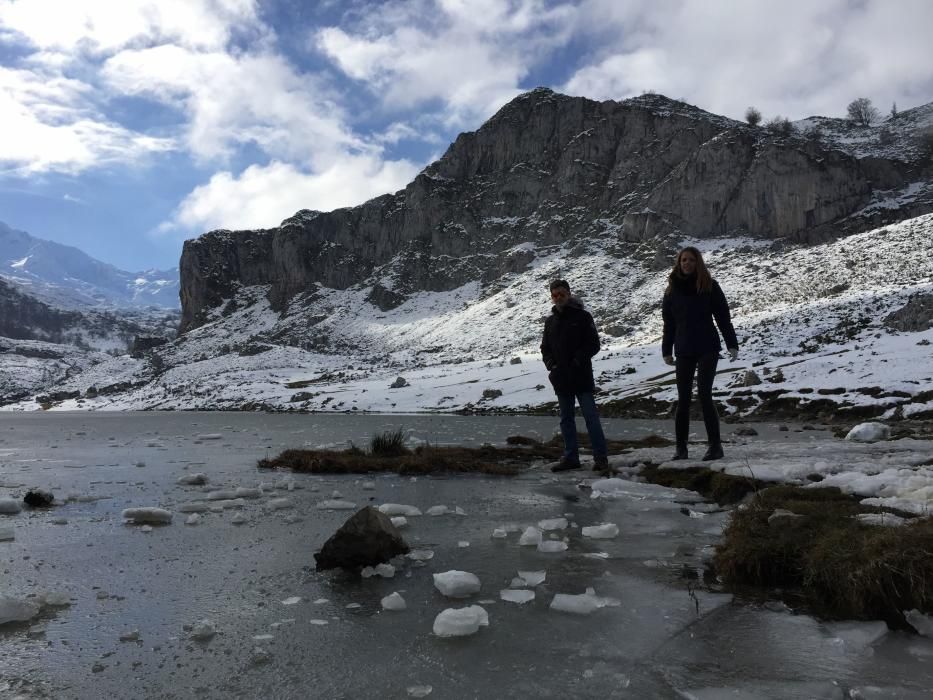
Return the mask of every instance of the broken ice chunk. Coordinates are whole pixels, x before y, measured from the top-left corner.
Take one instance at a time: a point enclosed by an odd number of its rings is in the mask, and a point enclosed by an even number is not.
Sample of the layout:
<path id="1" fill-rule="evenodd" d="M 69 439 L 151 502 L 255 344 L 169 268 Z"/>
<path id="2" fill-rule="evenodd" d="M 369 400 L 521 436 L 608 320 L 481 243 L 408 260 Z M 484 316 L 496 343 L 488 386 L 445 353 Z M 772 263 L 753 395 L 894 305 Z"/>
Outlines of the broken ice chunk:
<path id="1" fill-rule="evenodd" d="M 533 526 L 529 526 L 522 534 L 519 540 L 519 545 L 526 546 L 531 546 L 538 545 L 542 539 L 542 531 Z"/>
<path id="2" fill-rule="evenodd" d="M 218 440 L 222 439 L 223 435 L 218 433 L 210 433 L 208 434 L 202 434 L 198 435 L 196 439 L 201 440 Z"/>
<path id="3" fill-rule="evenodd" d="M 134 629 L 124 633 L 119 636 L 119 641 L 123 642 L 134 641 L 138 641 L 140 637 L 140 633 L 138 629 Z"/>
<path id="4" fill-rule="evenodd" d="M 172 519 L 172 513 L 165 509 L 154 507 L 141 507 L 139 508 L 129 508 L 122 511 L 121 517 L 126 520 L 131 520 L 138 524 L 141 523 L 148 523 L 163 524 L 170 523 Z"/>
<path id="5" fill-rule="evenodd" d="M 289 498 L 284 497 L 282 498 L 271 499 L 268 503 L 268 507 L 272 510 L 279 510 L 286 509 L 294 507 L 294 502 Z"/>
<path id="6" fill-rule="evenodd" d="M 456 506 L 454 510 L 454 514 L 461 516 L 466 516 L 467 514 L 465 510 L 459 506 Z"/>
<path id="7" fill-rule="evenodd" d="M 546 578 L 546 571 L 518 571 L 518 576 L 529 586 L 536 586 L 544 582 Z"/>
<path id="8" fill-rule="evenodd" d="M 236 491 L 233 489 L 219 489 L 207 493 L 205 497 L 208 500 L 214 501 L 223 500 L 231 500 L 237 498 Z"/>
<path id="9" fill-rule="evenodd" d="M 535 599 L 535 591 L 524 589 L 504 589 L 500 591 L 500 598 L 505 601 L 520 604 L 526 603 Z"/>
<path id="10" fill-rule="evenodd" d="M 362 489 L 365 490 L 374 490 L 375 488 L 375 482 L 371 481 L 366 481 L 362 483 Z"/>
<path id="11" fill-rule="evenodd" d="M 845 437 L 846 440 L 854 441 L 871 442 L 890 439 L 890 429 L 887 425 L 877 422 L 865 422 L 857 425 L 850 430 Z"/>
<path id="12" fill-rule="evenodd" d="M 205 641 L 211 639 L 216 633 L 216 629 L 214 623 L 207 619 L 202 619 L 193 625 L 189 637 L 192 639 L 200 641 Z"/>
<path id="13" fill-rule="evenodd" d="M 35 603 L 25 599 L 6 596 L 0 596 L 0 625 L 10 622 L 22 622 L 27 621 L 39 614 L 40 610 L 39 606 Z"/>
<path id="14" fill-rule="evenodd" d="M 507 533 L 505 529 L 501 528 L 495 528 L 491 536 L 495 539 L 503 539 L 507 537 Z"/>
<path id="15" fill-rule="evenodd" d="M 487 611 L 476 604 L 465 608 L 456 609 L 452 608 L 446 609 L 436 616 L 433 626 L 433 633 L 440 637 L 468 636 L 477 632 L 480 626 L 485 626 L 489 624 Z"/>
<path id="16" fill-rule="evenodd" d="M 397 516 L 389 518 L 393 525 L 398 529 L 402 528 L 407 527 L 408 521 L 406 517 L 402 516 Z"/>
<path id="17" fill-rule="evenodd" d="M 176 483 L 183 485 L 203 485 L 207 483 L 207 478 L 206 474 L 198 472 L 181 476 L 177 478 Z"/>
<path id="18" fill-rule="evenodd" d="M 71 600 L 68 594 L 60 591 L 52 591 L 41 594 L 38 598 L 39 603 L 43 606 L 56 607 L 63 607 L 71 605 Z"/>
<path id="19" fill-rule="evenodd" d="M 466 548 L 470 547 L 470 542 L 465 540 L 462 540 L 457 543 L 458 548 Z"/>
<path id="20" fill-rule="evenodd" d="M 17 499 L 6 497 L 0 497 L 0 514 L 18 514 L 22 509 L 21 502 Z"/>
<path id="21" fill-rule="evenodd" d="M 568 528 L 568 523 L 567 519 L 563 517 L 547 519 L 538 522 L 538 526 L 541 530 L 545 531 L 562 530 Z"/>
<path id="22" fill-rule="evenodd" d="M 185 523 L 187 525 L 196 525 L 201 521 L 201 516 L 197 513 L 192 513 L 186 518 Z"/>
<path id="23" fill-rule="evenodd" d="M 184 513 L 196 513 L 207 512 L 210 508 L 209 504 L 202 502 L 190 502 L 177 505 L 177 511 Z"/>
<path id="24" fill-rule="evenodd" d="M 363 567 L 360 573 L 362 578 L 368 578 L 378 576 L 385 578 L 392 578 L 395 574 L 395 567 L 389 564 L 382 563 L 375 566 L 376 567 L 369 566 Z"/>
<path id="25" fill-rule="evenodd" d="M 309 624 L 319 626 L 329 625 L 328 621 L 323 619 L 314 618 L 309 620 Z"/>
<path id="26" fill-rule="evenodd" d="M 467 572 L 454 570 L 441 573 L 433 574 L 435 588 L 444 596 L 454 598 L 462 598 L 467 597 L 479 591 L 481 586 L 480 581 L 474 574 Z"/>
<path id="27" fill-rule="evenodd" d="M 556 594 L 550 605 L 550 609 L 565 612 L 576 614 L 587 615 L 602 607 L 619 605 L 619 601 L 611 598 L 604 598 L 596 595 L 594 588 L 587 588 L 586 592 L 580 595 L 560 594 Z"/>
<path id="28" fill-rule="evenodd" d="M 431 694 L 433 687 L 429 685 L 417 685 L 415 686 L 408 686 L 407 691 L 409 697 L 418 698 L 424 698 Z"/>
<path id="29" fill-rule="evenodd" d="M 406 603 L 402 596 L 397 592 L 393 592 L 393 593 L 381 599 L 381 605 L 383 609 L 393 611 L 399 611 L 407 609 Z"/>
<path id="30" fill-rule="evenodd" d="M 339 499 L 329 499 L 318 503 L 317 507 L 320 509 L 331 510 L 347 510 L 354 509 L 357 507 L 355 503 Z"/>
<path id="31" fill-rule="evenodd" d="M 566 542 L 559 540 L 546 540 L 538 543 L 537 548 L 539 552 L 550 553 L 554 553 L 566 551 L 569 548 Z"/>
<path id="32" fill-rule="evenodd" d="M 416 561 L 428 561 L 434 557 L 434 551 L 426 549 L 411 550 L 406 556 L 410 559 Z"/>
<path id="33" fill-rule="evenodd" d="M 422 514 L 421 510 L 416 507 L 408 505 L 389 503 L 379 505 L 378 510 L 384 514 L 390 516 L 403 516 L 410 517 L 423 515 Z"/>
<path id="34" fill-rule="evenodd" d="M 7 541 L 13 541 L 15 538 L 14 526 L 10 525 L 6 526 L 0 524 L 0 542 Z"/>
<path id="35" fill-rule="evenodd" d="M 262 491 L 258 488 L 238 487 L 235 490 L 235 496 L 239 499 L 251 499 L 258 498 L 262 495 Z"/>
<path id="36" fill-rule="evenodd" d="M 933 637 L 933 617 L 924 614 L 920 611 L 915 609 L 904 612 L 904 616 L 908 623 L 922 636 Z"/>
<path id="37" fill-rule="evenodd" d="M 426 512 L 428 516 L 436 516 L 445 515 L 451 512 L 449 508 L 445 505 L 436 505 L 428 508 Z"/>
<path id="38" fill-rule="evenodd" d="M 239 525 L 247 523 L 248 521 L 247 517 L 243 513 L 238 513 L 230 520 L 231 524 L 235 525 Z"/>
<path id="39" fill-rule="evenodd" d="M 301 602 L 302 598 L 299 596 L 293 596 L 281 601 L 282 605 L 290 606 Z"/>
<path id="40" fill-rule="evenodd" d="M 616 537 L 619 533 L 619 529 L 618 526 L 612 523 L 606 523 L 601 525 L 582 527 L 582 536 L 598 539 L 608 539 Z"/>

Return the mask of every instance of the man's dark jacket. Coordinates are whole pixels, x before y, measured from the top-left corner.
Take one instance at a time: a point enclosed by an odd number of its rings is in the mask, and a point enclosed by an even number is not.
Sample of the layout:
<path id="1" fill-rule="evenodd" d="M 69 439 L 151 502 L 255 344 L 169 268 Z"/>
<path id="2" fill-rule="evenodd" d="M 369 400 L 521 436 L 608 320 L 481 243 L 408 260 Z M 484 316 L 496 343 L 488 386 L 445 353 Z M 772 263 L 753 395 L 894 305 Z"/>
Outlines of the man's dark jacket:
<path id="1" fill-rule="evenodd" d="M 582 303 L 572 296 L 561 310 L 554 306 L 551 314 L 546 320 L 541 347 L 544 363 L 550 371 L 549 378 L 557 393 L 570 393 L 593 392 L 595 388 L 591 359 L 600 349 L 599 336 L 591 314 L 584 309 Z"/>
<path id="2" fill-rule="evenodd" d="M 670 292 L 665 294 L 662 303 L 663 328 L 662 357 L 675 354 L 679 357 L 700 356 L 722 350 L 719 336 L 713 323 L 714 318 L 728 348 L 738 348 L 738 341 L 731 321 L 728 303 L 718 283 L 712 279 L 712 287 L 709 293 L 699 293 L 696 288 L 696 275 L 684 276 L 672 274 L 670 278 Z"/>

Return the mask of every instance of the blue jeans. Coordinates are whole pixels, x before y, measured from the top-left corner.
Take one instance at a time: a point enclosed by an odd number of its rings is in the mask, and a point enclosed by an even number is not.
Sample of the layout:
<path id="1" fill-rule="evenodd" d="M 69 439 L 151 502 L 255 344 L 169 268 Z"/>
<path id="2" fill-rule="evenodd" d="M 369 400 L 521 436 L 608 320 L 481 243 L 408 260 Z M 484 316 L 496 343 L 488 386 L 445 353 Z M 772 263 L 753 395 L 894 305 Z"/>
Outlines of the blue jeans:
<path id="1" fill-rule="evenodd" d="M 606 457 L 608 452 L 605 438 L 592 392 L 566 393 L 557 392 L 560 411 L 560 427 L 564 442 L 564 458 L 569 461 L 579 461 L 577 433 L 575 418 L 575 399 L 579 403 L 590 439 L 594 457 Z"/>

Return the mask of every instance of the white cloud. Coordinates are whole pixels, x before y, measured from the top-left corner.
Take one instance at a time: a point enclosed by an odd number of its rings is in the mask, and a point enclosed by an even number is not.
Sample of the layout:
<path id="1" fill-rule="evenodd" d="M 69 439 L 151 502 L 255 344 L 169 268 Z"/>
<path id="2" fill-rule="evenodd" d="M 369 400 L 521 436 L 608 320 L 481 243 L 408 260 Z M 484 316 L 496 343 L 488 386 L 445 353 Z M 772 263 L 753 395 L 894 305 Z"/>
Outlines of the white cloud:
<path id="1" fill-rule="evenodd" d="M 244 229 L 273 227 L 303 208 L 325 211 L 359 204 L 375 196 L 401 189 L 418 173 L 418 167 L 407 160 L 385 161 L 370 155 L 346 156 L 320 172 L 304 172 L 289 163 L 273 162 L 266 166 L 252 165 L 236 177 L 229 172 L 217 172 L 209 182 L 193 190 L 179 206 L 172 220 L 162 225 L 162 232 L 177 230 L 196 232 L 218 228 Z"/>
<path id="2" fill-rule="evenodd" d="M 433 2 L 423 1 L 387 3 L 366 13 L 354 29 L 327 27 L 314 34 L 315 46 L 349 77 L 362 81 L 391 109 L 407 109 L 438 99 L 444 104 L 443 121 L 450 127 L 476 126 L 476 121 L 487 118 L 503 104 L 521 92 L 520 84 L 534 64 L 551 49 L 567 41 L 574 11 L 569 4 L 550 6 L 542 0 L 439 0 Z"/>
<path id="3" fill-rule="evenodd" d="M 211 48 L 223 47 L 236 29 L 256 28 L 257 20 L 255 0 L 91 0 L 64 2 L 60 0 L 1 0 L 0 5 L 0 26 L 7 32 L 15 32 L 38 48 L 72 52 L 82 50 L 93 53 L 106 53 L 114 51 L 134 42 L 169 41 L 192 47 Z"/>
<path id="4" fill-rule="evenodd" d="M 734 3 L 718 0 L 700 3 L 667 1 L 618 3 L 611 0 L 586 0 L 577 17 L 576 35 L 590 37 L 591 56 L 560 89 L 570 93 L 600 99 L 622 99 L 650 90 L 685 99 L 711 111 L 741 119 L 747 105 L 754 104 L 767 115 L 780 114 L 798 118 L 815 114 L 843 116 L 847 102 L 859 96 L 868 96 L 884 108 L 896 99 L 904 106 L 928 101 L 933 91 L 933 64 L 930 60 L 929 31 L 933 24 L 933 4 L 922 0 L 864 0 L 858 3 L 843 0 Z"/>
<path id="5" fill-rule="evenodd" d="M 170 150 L 175 146 L 171 139 L 149 137 L 124 128 L 103 118 L 88 106 L 88 95 L 93 91 L 90 85 L 74 80 L 27 70 L 13 70 L 0 67 L 0 113 L 3 117 L 0 133 L 0 161 L 4 168 L 12 168 L 24 174 L 53 171 L 77 173 L 97 165 L 120 162 L 133 162 L 153 153 Z"/>

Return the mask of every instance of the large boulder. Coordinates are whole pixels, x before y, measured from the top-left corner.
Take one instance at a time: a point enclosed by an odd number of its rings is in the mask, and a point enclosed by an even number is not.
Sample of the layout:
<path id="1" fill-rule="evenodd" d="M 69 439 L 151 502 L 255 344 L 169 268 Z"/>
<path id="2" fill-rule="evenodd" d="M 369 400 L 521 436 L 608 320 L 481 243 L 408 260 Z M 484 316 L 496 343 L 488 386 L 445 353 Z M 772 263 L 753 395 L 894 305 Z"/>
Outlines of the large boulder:
<path id="1" fill-rule="evenodd" d="M 408 553 L 410 549 L 401 536 L 389 517 L 373 507 L 366 506 L 348 519 L 325 543 L 320 552 L 314 554 L 318 570 L 337 568 L 353 569 L 368 566 L 374 566 L 388 561 L 395 556 Z"/>

